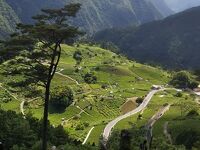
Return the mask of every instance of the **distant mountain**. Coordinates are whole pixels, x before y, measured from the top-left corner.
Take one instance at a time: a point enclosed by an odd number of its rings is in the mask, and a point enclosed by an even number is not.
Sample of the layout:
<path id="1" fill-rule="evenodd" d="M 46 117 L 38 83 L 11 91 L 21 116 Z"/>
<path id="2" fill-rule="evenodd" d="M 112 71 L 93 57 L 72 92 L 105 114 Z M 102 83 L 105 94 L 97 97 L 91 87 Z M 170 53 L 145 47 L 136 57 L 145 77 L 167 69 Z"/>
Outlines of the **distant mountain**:
<path id="1" fill-rule="evenodd" d="M 13 10 L 4 0 L 0 0 L 0 38 L 3 37 L 8 33 L 10 33 L 14 31 L 15 29 L 15 27 L 16 23 L 20 22 L 19 18 L 18 17 Z"/>
<path id="2" fill-rule="evenodd" d="M 177 68 L 196 69 L 200 69 L 200 62 L 199 64 L 200 56 L 200 21 L 199 17 L 200 11 L 200 7 L 196 7 L 175 15 L 169 17 L 161 21 L 157 21 L 145 24 L 138 27 L 131 27 L 123 29 L 109 29 L 100 32 L 95 35 L 94 39 L 97 41 L 108 41 L 112 42 L 121 48 L 121 52 L 125 54 L 129 57 L 133 58 L 141 62 L 151 63 L 155 64 L 159 64 L 165 67 L 170 68 Z"/>
<path id="3" fill-rule="evenodd" d="M 74 23 L 79 26 L 80 26 L 89 33 L 93 33 L 100 30 L 107 28 L 118 27 L 122 27 L 134 24 L 135 25 L 141 24 L 155 20 L 160 19 L 168 15 L 172 12 L 167 8 L 167 5 L 163 2 L 155 2 L 158 0 L 153 0 L 153 2 L 148 0 L 74 0 L 73 2 L 77 2 L 82 4 L 82 8 L 78 16 L 79 16 Z M 61 7 L 68 3 L 72 2 L 71 0 L 4 0 L 4 6 L 1 2 L 0 7 L 4 7 L 6 5 L 12 9 L 7 11 L 8 13 L 12 12 L 12 14 L 18 16 L 23 23 L 31 23 L 34 21 L 30 18 L 40 12 L 40 9 L 45 8 L 52 8 Z"/>

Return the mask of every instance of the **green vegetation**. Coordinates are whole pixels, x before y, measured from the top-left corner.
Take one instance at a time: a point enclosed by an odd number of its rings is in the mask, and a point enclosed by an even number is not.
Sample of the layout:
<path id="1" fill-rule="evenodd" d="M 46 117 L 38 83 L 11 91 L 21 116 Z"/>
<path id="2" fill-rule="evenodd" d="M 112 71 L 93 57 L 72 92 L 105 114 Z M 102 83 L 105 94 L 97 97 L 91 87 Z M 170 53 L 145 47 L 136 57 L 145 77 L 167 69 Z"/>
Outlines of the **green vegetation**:
<path id="1" fill-rule="evenodd" d="M 185 89 L 187 88 L 194 89 L 198 87 L 199 83 L 191 79 L 192 78 L 188 75 L 190 74 L 184 71 L 181 71 L 177 73 L 173 76 L 171 82 L 170 80 L 170 84 L 177 88 Z"/>
<path id="2" fill-rule="evenodd" d="M 176 14 L 166 18 L 162 20 L 156 21 L 142 25 L 137 27 L 133 26 L 121 29 L 117 28 L 107 29 L 96 34 L 94 38 L 95 42 L 111 42 L 120 48 L 120 52 L 131 58 L 141 62 L 150 64 L 155 65 L 160 65 L 165 68 L 176 69 L 199 69 L 200 67 L 199 61 L 200 57 L 199 51 L 200 43 L 200 34 L 198 30 L 200 23 L 198 14 L 200 13 L 200 7 L 196 7 L 187 11 Z"/>
<path id="3" fill-rule="evenodd" d="M 42 121 L 32 117 L 29 115 L 26 116 L 26 119 L 23 118 L 22 115 L 16 114 L 15 112 L 11 111 L 6 111 L 0 110 L 0 119 L 3 120 L 0 124 L 0 140 L 3 145 L 2 149 L 11 149 L 16 150 L 14 149 L 26 150 L 24 149 L 36 150 L 40 149 L 41 141 L 40 142 L 41 137 Z M 64 145 L 66 145 L 70 147 L 74 150 L 74 148 L 78 147 L 82 149 L 86 149 L 86 147 L 82 146 L 81 146 L 79 142 L 76 142 L 69 138 L 68 134 L 65 132 L 62 126 L 54 127 L 48 124 L 49 135 L 48 146 L 50 148 L 53 146 L 59 146 L 63 145 L 62 147 L 66 147 Z M 92 149 L 92 147 L 87 147 L 88 149 Z"/>
<path id="4" fill-rule="evenodd" d="M 1 59 L 1 63 L 7 64 L 6 65 L 4 74 L 13 75 L 21 75 L 22 79 L 18 82 L 13 82 L 12 85 L 22 87 L 32 87 L 31 92 L 35 92 L 39 86 L 44 91 L 43 95 L 44 99 L 43 128 L 42 133 L 42 150 L 47 150 L 47 146 L 48 132 L 47 128 L 48 120 L 49 107 L 50 95 L 52 97 L 51 101 L 54 105 L 61 106 L 61 105 L 65 107 L 71 105 L 72 94 L 67 94 L 67 100 L 63 98 L 63 93 L 59 93 L 61 96 L 57 99 L 55 97 L 55 94 L 51 95 L 51 84 L 55 74 L 57 70 L 58 65 L 60 61 L 62 50 L 61 44 L 65 42 L 69 44 L 68 40 L 73 40 L 83 33 L 76 27 L 70 25 L 68 20 L 75 17 L 78 12 L 80 8 L 80 4 L 71 4 L 67 5 L 62 8 L 58 9 L 42 9 L 40 14 L 33 16 L 35 23 L 33 24 L 17 24 L 17 32 L 10 37 L 10 39 L 2 42 Z M 24 114 L 23 109 L 21 107 L 22 114 Z M 6 63 L 6 60 L 10 60 L 10 62 Z M 14 64 L 19 65 L 13 67 Z M 55 103 L 55 98 L 57 100 Z"/>
<path id="5" fill-rule="evenodd" d="M 73 94 L 72 90 L 68 87 L 66 86 L 62 86 L 64 87 L 55 87 L 52 91 L 51 93 L 50 104 L 53 108 L 54 107 L 59 110 L 60 109 L 67 109 L 65 108 L 72 104 L 73 100 Z"/>
<path id="6" fill-rule="evenodd" d="M 146 95 L 151 88 L 152 84 L 161 84 L 163 85 L 169 82 L 170 78 L 168 73 L 160 69 L 141 64 L 128 60 L 124 57 L 111 52 L 94 45 L 80 44 L 79 47 L 62 45 L 63 51 L 58 68 L 61 72 L 56 73 L 52 83 L 53 87 L 64 87 L 68 86 L 74 91 L 74 102 L 63 111 L 55 111 L 55 109 L 50 106 L 49 119 L 51 123 L 56 126 L 62 124 L 65 130 L 69 132 L 70 137 L 83 141 L 87 133 L 91 127 L 95 127 L 88 140 L 88 143 L 97 145 L 99 144 L 99 140 L 106 123 L 121 114 L 120 107 L 125 103 L 127 98 L 134 97 L 142 97 Z M 17 111 L 20 112 L 19 108 L 20 100 L 26 99 L 28 101 L 30 100 L 24 108 L 26 113 L 32 113 L 34 117 L 42 118 L 43 108 L 43 104 L 42 97 L 40 93 L 44 91 L 39 87 L 37 88 L 38 94 L 33 93 L 26 90 L 29 87 L 16 87 L 10 86 L 13 81 L 22 78 L 19 76 L 13 76 L 5 77 L 3 74 L 4 70 L 0 70 L 2 79 L 2 86 L 6 87 L 19 98 L 18 106 L 15 106 Z M 76 62 L 73 58 L 74 53 L 78 50 L 82 53 L 82 61 L 80 65 L 80 71 L 76 72 L 75 68 Z M 85 82 L 83 74 L 89 73 L 87 72 L 92 72 L 97 78 L 96 83 L 88 84 Z M 8 103 L 14 106 L 16 100 L 14 100 Z M 75 130 L 75 128 L 81 126 L 82 130 Z M 85 122 L 89 124 L 89 126 L 82 126 Z M 57 89 L 52 93 L 58 94 Z M 6 104 L 3 103 L 2 106 Z"/>
<path id="7" fill-rule="evenodd" d="M 199 143 L 198 145 L 199 139 L 199 131 L 197 123 L 200 123 L 199 117 L 199 113 L 200 109 L 196 104 L 195 100 L 194 102 L 195 97 L 187 92 L 178 92 L 183 96 L 176 96 L 177 92 L 174 90 L 166 90 L 156 94 L 150 102 L 144 112 L 125 119 L 119 122 L 115 128 L 113 135 L 109 141 L 109 146 L 117 146 L 116 150 L 120 147 L 115 144 L 120 142 L 120 135 L 123 135 L 120 131 L 124 129 L 128 129 L 127 133 L 130 133 L 130 137 L 131 141 L 128 147 L 134 146 L 134 150 L 135 149 L 139 148 L 141 143 L 143 143 L 144 139 L 144 135 L 140 134 L 139 137 L 131 133 L 139 131 L 139 132 L 143 132 L 143 128 L 154 114 L 162 107 L 167 103 L 171 105 L 170 109 L 158 120 L 156 122 L 153 127 L 153 134 L 152 149 L 175 149 L 179 148 L 180 149 L 184 149 L 184 145 L 187 148 L 191 148 L 191 146 L 198 149 Z M 174 145 L 172 145 L 164 134 L 164 126 L 166 122 L 169 122 L 168 129 L 173 141 L 172 141 Z M 181 136 L 186 131 L 191 132 L 191 136 Z M 193 136 L 192 132 L 195 132 L 195 135 Z M 138 141 L 135 144 L 134 141 Z M 177 144 L 179 146 L 173 146 Z M 182 139 L 179 138 L 182 137 Z"/>
<path id="8" fill-rule="evenodd" d="M 93 130 L 86 143 L 97 146 L 99 144 L 99 140 L 105 126 L 108 122 L 121 114 L 120 107 L 125 103 L 127 98 L 134 97 L 139 97 L 138 102 L 142 102 L 142 98 L 148 93 L 154 83 L 155 84 L 165 85 L 171 80 L 169 74 L 163 70 L 134 62 L 128 60 L 124 57 L 103 49 L 95 45 L 79 44 L 79 46 L 74 46 L 62 45 L 63 51 L 58 69 L 60 72 L 56 73 L 52 83 L 53 86 L 52 91 L 56 95 L 61 91 L 69 88 L 56 88 L 59 87 L 69 87 L 73 90 L 74 96 L 74 102 L 68 107 L 60 112 L 50 107 L 49 117 L 50 123 L 56 126 L 62 125 L 69 134 L 70 138 L 83 141 L 90 129 L 94 126 Z M 194 119 L 199 117 L 196 115 L 187 115 L 194 111 L 200 112 L 195 100 L 194 102 L 195 97 L 186 92 L 178 92 L 174 90 L 167 89 L 167 90 L 157 93 L 144 111 L 133 116 L 125 119 L 118 123 L 114 129 L 119 135 L 121 130 L 126 129 L 130 130 L 134 127 L 134 132 L 140 132 L 139 129 L 144 126 L 153 115 L 162 107 L 167 104 L 171 104 L 170 110 L 166 112 L 166 114 L 156 122 L 153 128 L 153 134 L 156 139 L 152 141 L 155 148 L 156 144 L 160 148 L 164 145 L 170 148 L 174 146 L 167 142 L 163 132 L 163 127 L 167 120 L 169 124 L 168 128 L 175 144 L 177 136 L 181 134 L 185 127 L 185 121 L 191 122 L 190 128 L 191 127 L 200 121 Z M 10 82 L 17 79 L 17 76 L 4 77 L 3 70 L 1 70 L 2 86 L 8 88 L 12 94 L 16 95 L 19 101 L 13 99 L 7 103 L 3 101 L 1 104 L 3 109 L 7 110 L 15 108 L 15 112 L 20 112 L 19 108 L 20 100 L 26 99 L 29 100 L 36 98 L 35 100 L 28 102 L 24 108 L 26 114 L 32 113 L 34 117 L 42 118 L 43 102 L 41 96 L 26 92 L 21 92 L 23 88 L 10 86 Z M 83 58 L 80 67 L 80 71 L 77 72 L 75 66 L 77 61 L 72 58 L 74 54 L 78 49 L 81 53 Z M 88 84 L 85 82 L 83 74 L 89 73 L 87 72 L 92 72 L 97 78 L 96 83 Z M 113 131 L 110 145 L 112 148 L 112 136 L 119 140 L 120 140 Z M 178 121 L 181 128 L 183 130 L 176 130 Z M 139 143 L 132 143 L 132 146 L 137 145 Z M 176 143 L 184 146 L 184 142 L 180 143 Z M 139 140 L 144 138 L 139 136 Z M 7 95 L 7 92 L 1 93 Z M 157 143 L 164 143 L 158 145 Z M 6 78 L 8 80 L 2 80 Z M 104 63 L 109 61 L 109 63 Z"/>

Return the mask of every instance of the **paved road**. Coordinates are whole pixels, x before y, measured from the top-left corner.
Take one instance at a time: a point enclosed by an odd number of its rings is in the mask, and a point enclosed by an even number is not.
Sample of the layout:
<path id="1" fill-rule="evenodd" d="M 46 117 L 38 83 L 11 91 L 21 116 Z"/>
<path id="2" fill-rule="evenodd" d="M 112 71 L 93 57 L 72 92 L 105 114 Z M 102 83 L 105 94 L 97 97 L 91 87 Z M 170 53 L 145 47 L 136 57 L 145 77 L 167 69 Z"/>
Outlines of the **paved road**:
<path id="1" fill-rule="evenodd" d="M 148 95 L 147 95 L 143 101 L 143 103 L 138 107 L 130 112 L 127 113 L 123 115 L 118 117 L 112 121 L 108 123 L 104 129 L 103 136 L 104 143 L 105 141 L 106 143 L 111 133 L 112 128 L 120 121 L 137 113 L 143 110 L 148 104 L 154 95 L 155 94 L 160 91 L 163 90 L 164 90 L 164 88 L 159 90 L 154 90 L 150 91 Z"/>
<path id="2" fill-rule="evenodd" d="M 81 144 L 84 145 L 86 143 L 91 133 L 94 128 L 93 126 L 88 133 L 83 143 Z"/>

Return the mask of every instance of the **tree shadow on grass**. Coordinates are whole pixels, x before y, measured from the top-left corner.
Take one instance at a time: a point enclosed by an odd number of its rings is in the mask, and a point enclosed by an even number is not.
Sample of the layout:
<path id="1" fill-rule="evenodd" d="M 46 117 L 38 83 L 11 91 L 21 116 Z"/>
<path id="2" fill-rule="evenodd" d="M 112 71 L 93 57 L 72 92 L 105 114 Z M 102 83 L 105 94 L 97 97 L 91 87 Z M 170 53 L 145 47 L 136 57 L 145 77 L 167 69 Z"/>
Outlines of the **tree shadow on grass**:
<path id="1" fill-rule="evenodd" d="M 49 113 L 52 114 L 59 113 L 60 114 L 65 112 L 66 108 L 64 107 L 51 104 L 49 104 Z"/>

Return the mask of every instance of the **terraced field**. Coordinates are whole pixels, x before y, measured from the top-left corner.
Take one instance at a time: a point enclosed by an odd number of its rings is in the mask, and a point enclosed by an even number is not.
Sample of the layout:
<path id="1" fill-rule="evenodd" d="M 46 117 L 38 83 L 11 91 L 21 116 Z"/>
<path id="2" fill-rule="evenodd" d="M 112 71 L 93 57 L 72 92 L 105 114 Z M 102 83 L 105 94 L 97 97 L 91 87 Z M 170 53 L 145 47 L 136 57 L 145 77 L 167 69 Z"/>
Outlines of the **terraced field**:
<path id="1" fill-rule="evenodd" d="M 64 50 L 59 67 L 58 72 L 53 80 L 53 86 L 62 85 L 67 85 L 73 90 L 75 98 L 73 104 L 63 111 L 55 110 L 50 107 L 49 115 L 49 119 L 52 124 L 56 126 L 62 124 L 66 130 L 70 133 L 71 136 L 79 140 L 83 141 L 91 127 L 95 127 L 90 136 L 87 142 L 98 144 L 98 140 L 106 123 L 120 115 L 120 108 L 126 100 L 127 98 L 134 97 L 141 97 L 146 95 L 150 90 L 152 85 L 155 84 L 165 85 L 169 80 L 170 74 L 163 70 L 131 61 L 124 57 L 116 54 L 104 49 L 102 49 L 97 46 L 91 46 L 84 44 L 73 47 L 65 45 L 62 46 Z M 11 87 L 9 83 L 16 80 L 20 80 L 21 77 L 12 76 L 6 77 L 1 74 L 1 85 L 16 96 L 17 100 L 12 98 L 9 102 L 1 102 L 1 108 L 8 110 L 14 110 L 20 113 L 20 104 L 23 100 L 27 101 L 24 106 L 25 114 L 29 113 L 38 118 L 42 118 L 43 110 L 42 103 L 43 105 L 42 97 L 37 97 L 33 94 L 31 95 L 28 90 L 21 92 L 23 89 Z M 138 124 L 143 124 L 158 108 L 166 102 L 165 100 L 160 101 L 158 104 L 156 100 L 153 100 L 149 107 L 145 110 L 143 115 L 145 116 L 146 120 L 141 120 Z M 79 67 L 80 71 L 76 72 L 76 62 L 73 58 L 73 54 L 78 49 L 82 54 L 83 59 Z M 83 76 L 87 73 L 93 73 L 97 78 L 97 82 L 94 84 L 88 84 L 85 82 Z M 137 115 L 129 119 L 126 119 L 115 128 L 121 130 L 121 126 L 125 128 L 130 126 L 129 122 L 135 122 Z M 0 94 L 9 95 L 2 89 Z M 162 98 L 168 101 L 169 98 Z M 77 126 L 82 126 L 81 130 Z M 154 109 L 150 109 L 153 105 Z M 156 96 L 155 99 L 159 99 Z"/>

